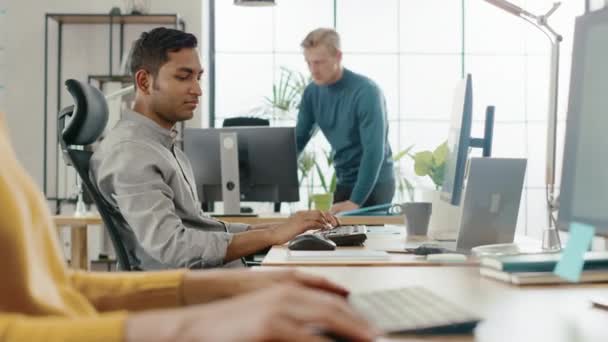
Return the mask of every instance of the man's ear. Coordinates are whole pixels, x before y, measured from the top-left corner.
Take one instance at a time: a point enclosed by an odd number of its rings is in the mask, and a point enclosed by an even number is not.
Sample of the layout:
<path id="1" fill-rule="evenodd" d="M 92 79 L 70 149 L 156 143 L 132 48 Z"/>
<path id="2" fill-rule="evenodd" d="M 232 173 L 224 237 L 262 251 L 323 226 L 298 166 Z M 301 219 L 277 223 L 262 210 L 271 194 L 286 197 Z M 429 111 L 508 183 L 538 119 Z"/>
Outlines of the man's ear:
<path id="1" fill-rule="evenodd" d="M 342 59 L 342 52 L 341 50 L 337 50 L 336 53 L 336 57 L 338 62 L 341 63 Z"/>
<path id="2" fill-rule="evenodd" d="M 145 70 L 141 69 L 136 72 L 135 76 L 136 90 L 140 90 L 142 93 L 147 95 L 150 94 L 151 89 L 153 80 L 151 78 L 151 74 Z"/>

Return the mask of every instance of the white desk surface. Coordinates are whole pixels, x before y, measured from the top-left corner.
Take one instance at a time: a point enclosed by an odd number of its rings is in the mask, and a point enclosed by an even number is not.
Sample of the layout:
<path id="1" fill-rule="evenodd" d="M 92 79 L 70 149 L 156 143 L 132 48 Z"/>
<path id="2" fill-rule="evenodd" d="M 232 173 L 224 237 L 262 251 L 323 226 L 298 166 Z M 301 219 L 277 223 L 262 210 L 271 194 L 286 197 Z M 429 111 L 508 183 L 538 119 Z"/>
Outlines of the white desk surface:
<path id="1" fill-rule="evenodd" d="M 592 308 L 589 299 L 598 296 L 608 297 L 608 284 L 594 284 L 520 287 L 481 277 L 478 268 L 472 267 L 298 267 L 300 271 L 323 276 L 356 292 L 412 286 L 422 286 L 482 317 L 485 321 L 479 328 L 479 334 L 484 333 L 487 342 L 526 341 L 539 341 L 564 342 L 577 341 L 568 337 L 567 332 L 573 330 L 581 337 L 578 341 L 598 342 L 607 340 L 608 332 L 608 311 Z M 446 336 L 410 336 L 405 335 L 390 339 L 384 338 L 378 340 L 421 341 L 473 341 L 474 337 L 470 335 Z"/>
<path id="2" fill-rule="evenodd" d="M 360 260 L 288 260 L 288 249 L 284 244 L 283 246 L 273 246 L 268 253 L 262 262 L 262 266 L 433 266 L 444 265 L 449 266 L 464 265 L 475 266 L 479 264 L 474 258 L 464 262 L 452 262 L 444 263 L 427 261 L 425 257 L 411 254 L 401 253 L 389 253 L 389 260 L 370 260 L 366 261 Z M 359 247 L 338 247 L 339 250 L 379 250 L 383 251 L 392 250 L 404 250 L 407 243 L 418 243 L 430 240 L 425 237 L 407 237 L 405 233 L 405 227 L 395 226 L 381 226 L 377 227 L 368 227 L 368 237 L 364 245 Z"/>
<path id="3" fill-rule="evenodd" d="M 421 236 L 407 236 L 404 226 L 379 226 L 377 227 L 368 227 L 368 237 L 363 246 L 357 247 L 338 247 L 338 250 L 371 250 L 390 251 L 388 260 L 370 260 L 366 261 L 360 260 L 295 260 L 287 258 L 289 251 L 285 245 L 272 247 L 262 262 L 262 266 L 477 266 L 479 261 L 475 258 L 469 257 L 465 262 L 449 262 L 427 261 L 425 257 L 411 254 L 401 253 L 394 253 L 397 251 L 403 251 L 409 245 L 432 241 L 430 238 Z M 515 240 L 519 244 L 540 246 L 541 242 L 524 236 L 517 236 Z"/>

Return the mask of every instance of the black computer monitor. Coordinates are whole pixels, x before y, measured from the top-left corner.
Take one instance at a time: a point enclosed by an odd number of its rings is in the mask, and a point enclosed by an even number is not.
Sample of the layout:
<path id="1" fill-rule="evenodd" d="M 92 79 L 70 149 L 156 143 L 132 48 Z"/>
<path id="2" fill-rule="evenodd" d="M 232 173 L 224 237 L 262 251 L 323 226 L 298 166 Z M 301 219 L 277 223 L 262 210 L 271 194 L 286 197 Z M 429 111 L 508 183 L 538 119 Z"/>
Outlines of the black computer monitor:
<path id="1" fill-rule="evenodd" d="M 268 202 L 294 202 L 299 201 L 299 186 L 297 174 L 297 165 L 295 131 L 294 127 L 229 127 L 231 128 L 185 129 L 184 134 L 184 151 L 191 163 L 193 169 L 197 192 L 202 203 L 209 203 L 222 200 L 222 189 L 220 147 L 220 132 L 236 132 L 238 142 L 239 174 L 241 201 Z"/>
<path id="2" fill-rule="evenodd" d="M 596 234 L 608 236 L 608 159 L 605 154 L 608 149 L 608 139 L 606 132 L 608 125 L 608 8 L 577 17 L 575 28 L 568 109 L 559 202 L 558 225 L 559 230 L 568 230 L 571 222 L 579 222 L 595 226 Z"/>
<path id="3" fill-rule="evenodd" d="M 491 154 L 493 125 L 494 121 L 494 106 L 488 106 L 486 110 L 484 138 L 472 138 L 471 135 L 473 98 L 472 93 L 472 78 L 471 74 L 467 74 L 466 78 L 460 81 L 455 90 L 452 112 L 451 123 L 448 135 L 448 155 L 444 172 L 444 180 L 441 191 L 441 198 L 445 201 L 453 205 L 459 205 L 461 197 L 465 174 L 466 165 L 470 148 L 477 147 L 483 149 L 482 155 L 488 158 Z"/>

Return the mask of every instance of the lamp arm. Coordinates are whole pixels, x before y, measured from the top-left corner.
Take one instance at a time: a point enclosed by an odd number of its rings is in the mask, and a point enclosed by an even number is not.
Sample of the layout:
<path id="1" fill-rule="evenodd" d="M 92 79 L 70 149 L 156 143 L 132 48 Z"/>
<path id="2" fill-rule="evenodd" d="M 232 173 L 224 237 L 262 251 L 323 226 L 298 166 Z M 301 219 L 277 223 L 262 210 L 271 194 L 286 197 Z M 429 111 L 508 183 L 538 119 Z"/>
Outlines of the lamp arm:
<path id="1" fill-rule="evenodd" d="M 550 10 L 543 16 L 541 17 L 545 19 L 545 21 L 560 7 L 561 3 L 562 2 L 555 2 Z"/>
<path id="2" fill-rule="evenodd" d="M 548 198 L 549 204 L 549 208 L 553 209 L 554 195 L 556 160 L 557 124 L 558 87 L 559 81 L 559 68 L 560 50 L 559 41 L 556 40 L 551 47 L 550 83 L 549 104 L 547 134 L 547 169 L 546 182 L 549 189 Z"/>
<path id="3" fill-rule="evenodd" d="M 556 41 L 561 42 L 563 39 L 563 37 L 559 34 L 552 28 L 547 24 L 543 26 L 546 28 L 544 29 L 548 30 Z"/>
<path id="4" fill-rule="evenodd" d="M 510 13 L 515 15 L 528 22 L 542 32 L 549 40 L 551 44 L 550 80 L 547 134 L 546 166 L 545 183 L 548 225 L 548 229 L 543 231 L 543 250 L 558 251 L 561 249 L 561 244 L 557 230 L 555 229 L 557 225 L 554 213 L 558 206 L 557 199 L 555 195 L 556 141 L 557 111 L 558 93 L 560 44 L 563 37 L 550 27 L 548 23 L 548 19 L 557 9 L 562 4 L 559 2 L 555 2 L 550 10 L 544 15 L 536 16 L 512 4 L 505 0 L 485 0 L 488 2 Z"/>
<path id="5" fill-rule="evenodd" d="M 546 171 L 545 176 L 546 194 L 546 198 L 548 210 L 548 218 L 549 228 L 554 227 L 555 223 L 553 215 L 557 207 L 555 190 L 556 156 L 557 134 L 557 110 L 558 100 L 559 76 L 560 44 L 563 38 L 548 24 L 548 19 L 557 9 L 562 4 L 557 1 L 545 15 L 535 16 L 527 12 L 522 12 L 519 17 L 528 22 L 539 30 L 549 39 L 551 46 L 551 60 L 549 73 L 550 78 L 548 104 L 546 154 Z"/>

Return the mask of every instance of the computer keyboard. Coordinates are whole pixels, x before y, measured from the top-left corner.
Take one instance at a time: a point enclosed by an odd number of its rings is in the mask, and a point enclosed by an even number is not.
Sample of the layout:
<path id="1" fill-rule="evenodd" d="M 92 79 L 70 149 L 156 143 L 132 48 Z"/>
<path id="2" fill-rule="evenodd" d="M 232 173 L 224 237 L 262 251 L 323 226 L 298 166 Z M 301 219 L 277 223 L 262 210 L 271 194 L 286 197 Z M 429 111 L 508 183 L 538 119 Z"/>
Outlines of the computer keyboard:
<path id="1" fill-rule="evenodd" d="M 319 234 L 332 241 L 338 246 L 358 246 L 362 245 L 367 238 L 367 230 L 365 226 L 361 225 L 352 225 L 348 226 L 341 226 L 331 229 L 317 232 L 316 234 Z"/>
<path id="2" fill-rule="evenodd" d="M 354 293 L 349 296 L 349 301 L 362 315 L 366 317 L 385 333 L 469 333 L 481 319 L 426 289 L 419 287 L 408 287 L 406 288 L 385 290 L 363 293 Z"/>

